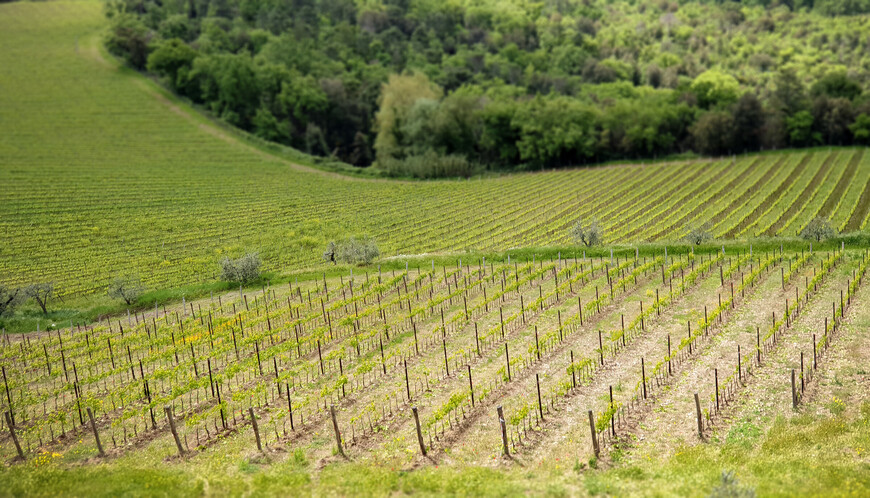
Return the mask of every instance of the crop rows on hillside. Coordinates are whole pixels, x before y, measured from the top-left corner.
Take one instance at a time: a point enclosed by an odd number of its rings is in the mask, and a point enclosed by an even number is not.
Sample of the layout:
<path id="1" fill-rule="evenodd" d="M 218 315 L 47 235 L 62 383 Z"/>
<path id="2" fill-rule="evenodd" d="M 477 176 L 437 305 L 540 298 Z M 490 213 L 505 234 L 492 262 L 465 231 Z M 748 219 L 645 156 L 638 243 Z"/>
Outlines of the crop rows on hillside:
<path id="1" fill-rule="evenodd" d="M 815 216 L 829 217 L 836 228 L 852 230 L 867 227 L 870 204 L 865 188 L 870 180 L 870 156 L 861 149 L 837 149 L 652 164 L 640 164 L 533 173 L 460 181 L 394 182 L 351 179 L 306 168 L 264 152 L 215 125 L 180 102 L 171 101 L 141 77 L 122 70 L 99 50 L 102 15 L 98 3 L 55 4 L 37 17 L 29 4 L 5 5 L 0 21 L 0 65 L 13 69 L 0 74 L 0 184 L 0 281 L 14 286 L 53 280 L 61 297 L 101 292 L 116 275 L 138 274 L 149 288 L 158 289 L 214 279 L 222 256 L 258 250 L 268 271 L 316 266 L 328 241 L 352 235 L 374 236 L 385 256 L 477 249 L 501 251 L 513 247 L 570 243 L 569 229 L 578 218 L 598 218 L 607 243 L 678 240 L 693 227 L 708 225 L 715 236 L 795 235 Z"/>
<path id="2" fill-rule="evenodd" d="M 168 410 L 176 424 L 182 451 L 195 454 L 230 436 L 250 437 L 251 413 L 256 417 L 259 436 L 266 447 L 295 446 L 332 431 L 331 415 L 334 408 L 344 450 L 361 456 L 374 452 L 412 462 L 419 448 L 409 408 L 416 407 L 425 448 L 466 459 L 481 452 L 498 455 L 503 445 L 494 409 L 502 407 L 509 452 L 546 451 L 554 429 L 576 431 L 584 426 L 587 409 L 593 411 L 597 437 L 605 448 L 662 396 L 691 396 L 672 385 L 683 376 L 712 370 L 703 358 L 712 352 L 718 392 L 706 377 L 694 387 L 704 398 L 704 431 L 716 425 L 720 410 L 764 363 L 764 359 L 807 313 L 832 309 L 831 321 L 811 341 L 821 350 L 848 307 L 870 262 L 863 251 L 671 254 L 647 258 L 565 258 L 497 263 L 480 260 L 449 268 L 429 265 L 382 273 L 350 274 L 245 294 L 231 293 L 168 310 L 160 308 L 99 323 L 20 337 L 6 336 L 0 353 L 4 377 L 4 403 L 24 451 L 62 449 L 92 437 L 89 410 L 109 455 L 121 455 L 168 434 Z M 588 425 L 571 439 L 577 451 L 590 451 Z M 716 352 L 727 345 L 716 336 L 732 336 L 738 345 L 734 355 Z M 827 301 L 841 290 L 842 301 Z"/>

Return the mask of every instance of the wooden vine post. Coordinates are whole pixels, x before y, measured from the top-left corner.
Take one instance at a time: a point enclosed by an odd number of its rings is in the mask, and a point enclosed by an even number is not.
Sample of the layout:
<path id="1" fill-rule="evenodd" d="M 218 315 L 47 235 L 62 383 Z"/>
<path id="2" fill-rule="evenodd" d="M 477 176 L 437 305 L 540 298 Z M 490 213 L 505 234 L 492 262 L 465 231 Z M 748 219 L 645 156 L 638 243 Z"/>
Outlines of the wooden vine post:
<path id="1" fill-rule="evenodd" d="M 791 381 L 792 401 L 793 409 L 797 408 L 798 401 L 796 389 L 795 371 L 793 368 L 791 371 Z"/>
<path id="2" fill-rule="evenodd" d="M 593 446 L 594 454 L 596 458 L 598 457 L 600 452 L 596 429 L 595 430 L 594 416 L 592 410 L 588 410 L 588 415 L 591 435 Z"/>
<path id="3" fill-rule="evenodd" d="M 24 454 L 14 429 L 11 416 L 9 410 L 4 414 L 5 416 L 6 424 L 9 429 L 10 435 L 16 448 L 18 455 L 18 459 L 24 460 L 25 458 Z"/>
<path id="4" fill-rule="evenodd" d="M 475 404 L 474 389 L 473 384 L 472 373 L 470 364 L 467 364 L 467 368 L 469 381 L 469 386 L 471 402 L 472 408 L 473 408 Z"/>
<path id="5" fill-rule="evenodd" d="M 169 405 L 164 406 L 164 411 L 167 417 L 170 429 L 175 441 L 180 456 L 184 456 L 185 451 L 177 432 L 176 427 L 171 408 Z"/>
<path id="6" fill-rule="evenodd" d="M 99 456 L 104 458 L 106 455 L 103 449 L 93 414 L 92 408 L 87 407 L 87 412 L 91 426 L 92 430 L 94 434 Z"/>
<path id="7" fill-rule="evenodd" d="M 506 423 L 503 413 L 503 407 L 498 405 L 497 409 L 497 413 L 500 425 L 502 435 L 504 456 L 510 457 L 507 434 Z"/>
<path id="8" fill-rule="evenodd" d="M 342 445 L 341 441 L 341 437 L 336 417 L 334 405 L 330 405 L 330 412 L 334 430 L 336 440 L 337 448 L 338 453 L 344 457 L 345 455 Z"/>
<path id="9" fill-rule="evenodd" d="M 422 454 L 424 457 L 427 456 L 427 452 L 422 434 L 419 418 L 418 412 L 418 408 L 415 406 L 411 409 L 414 417 L 417 437 L 419 446 Z"/>
<path id="10" fill-rule="evenodd" d="M 262 453 L 263 451 L 257 420 L 252 407 L 248 410 L 251 421 L 252 426 L 255 436 L 258 451 Z"/>

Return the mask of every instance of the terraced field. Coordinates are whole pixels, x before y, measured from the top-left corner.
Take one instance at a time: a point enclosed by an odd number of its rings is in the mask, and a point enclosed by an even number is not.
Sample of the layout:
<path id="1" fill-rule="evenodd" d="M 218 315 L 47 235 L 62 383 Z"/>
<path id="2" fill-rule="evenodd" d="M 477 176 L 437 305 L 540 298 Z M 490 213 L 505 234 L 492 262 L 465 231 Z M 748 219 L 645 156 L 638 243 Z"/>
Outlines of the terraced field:
<path id="1" fill-rule="evenodd" d="M 107 282 L 118 274 L 138 273 L 150 289 L 212 280 L 222 255 L 259 250 L 267 270 L 284 271 L 317 266 L 324 246 L 331 239 L 354 234 L 375 236 L 385 256 L 477 249 L 499 251 L 514 247 L 569 244 L 568 228 L 579 217 L 598 217 L 607 243 L 678 240 L 693 226 L 707 224 L 718 238 L 745 238 L 761 235 L 795 235 L 815 216 L 829 217 L 840 230 L 865 229 L 870 218 L 870 156 L 862 149 L 834 149 L 657 164 L 635 164 L 522 174 L 461 181 L 389 182 L 344 177 L 299 165 L 213 123 L 183 103 L 171 99 L 152 82 L 119 67 L 99 46 L 104 22 L 99 1 L 49 2 L 0 5 L 0 68 L 0 226 L 0 281 L 14 285 L 53 280 L 61 296 L 89 294 L 104 289 Z"/>

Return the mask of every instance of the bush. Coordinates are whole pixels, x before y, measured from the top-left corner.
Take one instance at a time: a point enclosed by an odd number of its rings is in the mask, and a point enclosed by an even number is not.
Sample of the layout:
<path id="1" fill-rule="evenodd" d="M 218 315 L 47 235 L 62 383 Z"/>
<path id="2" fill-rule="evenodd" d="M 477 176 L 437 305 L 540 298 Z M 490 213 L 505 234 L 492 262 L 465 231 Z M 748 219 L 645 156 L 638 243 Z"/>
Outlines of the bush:
<path id="1" fill-rule="evenodd" d="M 7 316 L 11 316 L 14 312 L 15 308 L 24 300 L 24 292 L 19 288 L 14 288 L 1 284 L 0 285 L 0 318 Z"/>
<path id="2" fill-rule="evenodd" d="M 805 239 L 819 241 L 836 236 L 837 232 L 826 219 L 818 217 L 808 223 L 806 227 L 801 231 L 800 236 Z"/>
<path id="3" fill-rule="evenodd" d="M 322 259 L 335 263 L 339 262 L 351 264 L 369 264 L 375 260 L 380 254 L 376 243 L 372 238 L 358 239 L 351 237 L 351 238 L 336 242 L 330 241 L 325 252 Z"/>
<path id="4" fill-rule="evenodd" d="M 699 245 L 702 243 L 712 239 L 712 234 L 707 230 L 706 226 L 698 226 L 690 229 L 689 233 L 685 236 L 685 240 L 695 245 Z"/>
<path id="5" fill-rule="evenodd" d="M 402 159 L 388 158 L 379 160 L 380 167 L 391 176 L 420 178 L 469 177 L 473 175 L 476 169 L 465 156 L 456 154 L 440 155 L 433 151 L 429 150 L 420 155 L 415 155 Z"/>
<path id="6" fill-rule="evenodd" d="M 226 257 L 221 262 L 222 271 L 220 279 L 229 282 L 236 282 L 245 284 L 255 280 L 260 277 L 260 273 L 261 259 L 257 253 L 249 253 L 233 261 Z"/>
<path id="7" fill-rule="evenodd" d="M 109 286 L 107 290 L 109 297 L 122 299 L 128 306 L 133 304 L 141 295 L 145 290 L 138 278 L 130 276 L 115 278 Z"/>
<path id="8" fill-rule="evenodd" d="M 602 242 L 602 231 L 596 218 L 592 218 L 587 225 L 582 218 L 577 220 L 571 229 L 571 238 L 577 243 L 581 243 L 587 246 L 591 246 L 599 244 Z"/>

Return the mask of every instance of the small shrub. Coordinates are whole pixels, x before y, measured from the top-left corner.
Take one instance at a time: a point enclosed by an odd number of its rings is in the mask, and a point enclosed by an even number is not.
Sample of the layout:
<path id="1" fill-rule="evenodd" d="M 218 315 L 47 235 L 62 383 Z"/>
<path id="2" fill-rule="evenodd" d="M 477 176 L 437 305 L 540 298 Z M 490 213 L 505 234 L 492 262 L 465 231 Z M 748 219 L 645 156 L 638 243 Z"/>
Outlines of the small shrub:
<path id="1" fill-rule="evenodd" d="M 423 179 L 432 178 L 459 177 L 467 178 L 475 174 L 478 168 L 464 156 L 456 154 L 441 155 L 430 150 L 418 155 L 414 155 L 401 159 L 391 158 L 379 159 L 379 166 L 391 176 L 404 177 L 411 177 Z"/>
<path id="2" fill-rule="evenodd" d="M 596 245 L 601 243 L 603 234 L 596 218 L 593 218 L 586 224 L 582 218 L 579 218 L 572 227 L 570 233 L 573 240 L 577 243 L 581 243 L 587 246 L 587 247 Z"/>
<path id="3" fill-rule="evenodd" d="M 695 245 L 699 245 L 707 241 L 712 240 L 713 236 L 708 230 L 706 226 L 696 226 L 691 228 L 687 235 L 685 236 L 685 240 L 690 243 Z"/>
<path id="4" fill-rule="evenodd" d="M 145 291 L 139 278 L 130 276 L 115 278 L 110 284 L 107 290 L 108 295 L 113 298 L 122 299 L 128 306 L 133 304 L 141 295 Z"/>
<path id="5" fill-rule="evenodd" d="M 739 481 L 737 480 L 733 471 L 722 471 L 720 484 L 713 488 L 710 494 L 710 498 L 755 498 L 755 493 L 754 489 L 740 486 Z"/>
<path id="6" fill-rule="evenodd" d="M 221 262 L 222 271 L 220 279 L 229 282 L 236 282 L 244 284 L 248 283 L 257 279 L 260 275 L 261 260 L 257 253 L 249 253 L 239 258 L 234 260 L 225 257 Z"/>
<path id="7" fill-rule="evenodd" d="M 805 228 L 801 231 L 800 236 L 805 239 L 819 241 L 836 236 L 838 232 L 833 228 L 832 228 L 828 220 L 818 217 L 810 221 Z"/>
<path id="8" fill-rule="evenodd" d="M 338 242 L 330 241 L 323 256 L 324 260 L 335 263 L 340 262 L 350 264 L 369 264 L 375 260 L 380 254 L 377 244 L 372 238 L 360 239 L 352 237 Z"/>
<path id="9" fill-rule="evenodd" d="M 371 238 L 363 239 L 350 238 L 345 244 L 338 245 L 337 258 L 341 261 L 346 263 L 369 264 L 375 260 L 380 254 L 379 249 L 375 241 Z"/>

